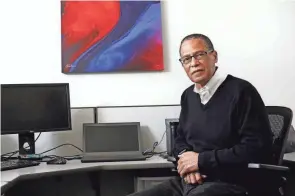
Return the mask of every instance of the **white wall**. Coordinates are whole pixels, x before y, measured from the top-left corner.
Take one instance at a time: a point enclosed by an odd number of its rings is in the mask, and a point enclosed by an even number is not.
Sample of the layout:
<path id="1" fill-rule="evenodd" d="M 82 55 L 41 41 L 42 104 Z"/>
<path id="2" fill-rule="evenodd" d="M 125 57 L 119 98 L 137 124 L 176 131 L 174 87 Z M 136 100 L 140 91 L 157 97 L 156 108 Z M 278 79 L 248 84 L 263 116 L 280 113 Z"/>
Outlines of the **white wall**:
<path id="1" fill-rule="evenodd" d="M 292 80 L 295 75 L 295 57 L 294 53 L 295 43 L 295 2 L 286 0 L 188 0 L 184 1 L 176 0 L 167 0 L 162 2 L 163 30 L 165 61 L 166 70 L 162 72 L 142 73 L 132 73 L 73 75 L 66 75 L 61 73 L 60 24 L 60 0 L 28 0 L 24 1 L 1 1 L 1 48 L 1 62 L 0 83 L 48 82 L 70 82 L 72 106 L 117 105 L 160 104 L 174 104 L 179 103 L 179 95 L 190 82 L 178 62 L 178 49 L 180 40 L 184 35 L 194 32 L 204 33 L 210 36 L 220 55 L 219 65 L 231 73 L 249 80 L 259 89 L 263 97 L 268 104 L 282 104 L 290 106 L 295 110 L 295 104 L 292 100 L 295 95 L 295 91 L 292 87 Z"/>
<path id="2" fill-rule="evenodd" d="M 167 0 L 162 2 L 163 32 L 165 63 L 166 70 L 162 72 L 140 73 L 132 73 L 73 75 L 66 75 L 61 73 L 60 24 L 60 0 L 27 0 L 25 1 L 1 1 L 0 6 L 1 29 L 0 34 L 0 41 L 1 61 L 0 83 L 70 82 L 71 102 L 73 107 L 84 106 L 111 105 L 165 104 L 178 104 L 181 93 L 190 83 L 178 62 L 178 49 L 181 38 L 187 34 L 195 32 L 207 34 L 212 40 L 219 54 L 219 61 L 218 65 L 230 73 L 248 80 L 256 86 L 267 105 L 284 105 L 290 107 L 295 111 L 295 88 L 293 87 L 295 75 L 295 2 L 291 0 L 187 0 Z M 43 143 L 51 142 L 50 138 Z"/>

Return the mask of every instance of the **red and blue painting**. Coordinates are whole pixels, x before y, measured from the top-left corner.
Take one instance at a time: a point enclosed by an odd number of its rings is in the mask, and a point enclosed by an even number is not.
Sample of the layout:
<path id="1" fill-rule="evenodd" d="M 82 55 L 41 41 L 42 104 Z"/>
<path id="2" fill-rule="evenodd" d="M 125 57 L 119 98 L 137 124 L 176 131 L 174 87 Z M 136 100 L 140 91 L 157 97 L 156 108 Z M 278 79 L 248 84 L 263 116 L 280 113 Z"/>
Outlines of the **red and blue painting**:
<path id="1" fill-rule="evenodd" d="M 61 9 L 62 71 L 64 73 L 87 73 L 110 72 L 133 71 L 159 71 L 164 70 L 162 35 L 161 10 L 161 1 L 127 1 L 123 0 L 103 1 L 84 1 L 61 1 Z"/>

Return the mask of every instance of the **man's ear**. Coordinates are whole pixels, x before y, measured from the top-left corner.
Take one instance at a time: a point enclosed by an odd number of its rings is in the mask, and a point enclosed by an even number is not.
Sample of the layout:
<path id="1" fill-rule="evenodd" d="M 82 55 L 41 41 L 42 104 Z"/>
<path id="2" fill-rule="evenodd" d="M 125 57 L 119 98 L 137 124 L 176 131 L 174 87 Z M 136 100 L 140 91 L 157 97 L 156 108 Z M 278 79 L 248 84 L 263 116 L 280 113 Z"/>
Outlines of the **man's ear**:
<path id="1" fill-rule="evenodd" d="M 214 51 L 213 54 L 215 64 L 216 63 L 218 62 L 218 55 L 217 51 Z"/>

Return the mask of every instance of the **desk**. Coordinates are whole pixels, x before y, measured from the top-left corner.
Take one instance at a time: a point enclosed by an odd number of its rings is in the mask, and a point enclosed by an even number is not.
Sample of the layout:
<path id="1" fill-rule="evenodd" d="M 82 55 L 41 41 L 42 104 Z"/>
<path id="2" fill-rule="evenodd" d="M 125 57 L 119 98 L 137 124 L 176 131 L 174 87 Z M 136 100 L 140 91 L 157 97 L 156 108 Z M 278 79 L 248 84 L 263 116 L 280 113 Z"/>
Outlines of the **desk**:
<path id="1" fill-rule="evenodd" d="M 49 165 L 45 163 L 42 163 L 38 166 L 24 168 L 12 170 L 2 171 L 1 174 L 1 181 L 9 182 L 16 179 L 24 177 L 31 177 L 45 175 L 52 175 L 56 173 L 71 172 L 76 171 L 111 170 L 139 169 L 162 168 L 173 168 L 174 165 L 166 160 L 158 156 L 153 156 L 153 157 L 140 161 L 133 161 L 111 162 L 105 162 L 87 163 L 83 163 L 79 160 L 68 161 L 67 164 L 61 165 Z"/>
<path id="2" fill-rule="evenodd" d="M 69 161 L 64 165 L 47 165 L 46 163 L 42 163 L 38 166 L 24 168 L 12 170 L 2 171 L 1 174 L 1 192 L 5 192 L 8 188 L 24 179 L 34 179 L 47 176 L 62 175 L 68 174 L 72 174 L 75 172 L 90 172 L 112 170 L 120 171 L 125 170 L 134 170 L 155 169 L 159 169 L 164 168 L 169 169 L 175 167 L 172 163 L 158 156 L 154 156 L 142 161 L 135 161 L 113 162 L 105 162 L 87 163 L 83 163 L 79 160 L 75 160 Z"/>
<path id="3" fill-rule="evenodd" d="M 3 186 L 4 188 L 8 183 L 9 182 L 1 181 L 1 191 Z M 2 191 L 1 192 L 2 194 Z"/>
<path id="4" fill-rule="evenodd" d="M 22 183 L 28 183 L 24 186 L 31 184 L 26 182 L 32 180 L 31 186 L 38 187 L 41 189 L 45 189 L 41 194 L 46 196 L 46 192 L 53 187 L 60 186 L 71 187 L 71 189 L 77 188 L 70 193 L 64 191 L 61 195 L 69 195 L 74 196 L 73 192 L 77 191 L 81 187 L 75 186 L 87 181 L 85 177 L 79 181 L 80 176 L 75 177 L 71 174 L 76 173 L 101 172 L 110 171 L 107 173 L 100 173 L 100 179 L 106 180 L 108 181 L 100 183 L 112 183 L 113 187 L 117 188 L 118 184 L 122 184 L 122 186 L 125 186 L 129 178 L 130 182 L 134 176 L 124 173 L 120 173 L 120 171 L 144 170 L 157 169 L 170 169 L 174 167 L 172 163 L 158 156 L 155 156 L 144 161 L 111 162 L 83 163 L 79 160 L 75 160 L 69 161 L 64 165 L 47 165 L 46 163 L 42 163 L 38 166 L 31 167 L 5 171 L 1 172 L 1 191 L 2 193 L 11 188 L 12 190 L 16 186 Z M 52 182 L 45 177 L 65 176 L 69 174 L 69 178 L 74 178 L 68 183 L 64 183 L 67 185 L 59 185 L 62 183 L 59 182 L 54 185 L 48 186 L 47 183 Z M 295 152 L 284 155 L 284 160 L 292 165 L 295 165 Z M 117 195 L 114 193 L 110 194 L 107 191 L 108 187 L 104 188 L 102 196 L 106 195 L 110 196 L 113 195 Z M 80 193 L 76 195 L 84 195 L 91 196 L 91 194 Z M 290 192 L 293 193 L 293 187 L 290 186 Z M 43 188 L 40 184 L 44 181 Z M 117 179 L 118 175 L 123 176 Z M 41 176 L 42 180 L 38 180 Z M 94 175 L 94 178 L 99 177 Z M 293 181 L 291 178 L 290 180 L 292 183 Z M 47 195 L 53 195 L 48 193 Z M 39 184 L 36 184 L 37 181 Z"/>
<path id="5" fill-rule="evenodd" d="M 6 185 L 7 183 L 8 182 L 1 181 L 1 187 Z"/>

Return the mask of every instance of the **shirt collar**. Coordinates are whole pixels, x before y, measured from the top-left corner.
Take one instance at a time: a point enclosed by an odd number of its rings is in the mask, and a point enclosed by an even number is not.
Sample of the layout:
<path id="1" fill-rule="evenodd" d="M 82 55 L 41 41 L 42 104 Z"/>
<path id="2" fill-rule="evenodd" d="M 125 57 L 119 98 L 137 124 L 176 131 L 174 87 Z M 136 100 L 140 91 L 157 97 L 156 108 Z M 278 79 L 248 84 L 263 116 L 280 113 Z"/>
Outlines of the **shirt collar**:
<path id="1" fill-rule="evenodd" d="M 194 92 L 195 92 L 199 94 L 203 94 L 205 92 L 209 92 L 209 93 L 217 87 L 221 80 L 224 80 L 225 76 L 226 78 L 225 74 L 222 73 L 219 69 L 219 68 L 218 66 L 213 76 L 212 77 L 205 86 L 199 89 L 198 89 L 196 84 L 194 88 Z"/>

